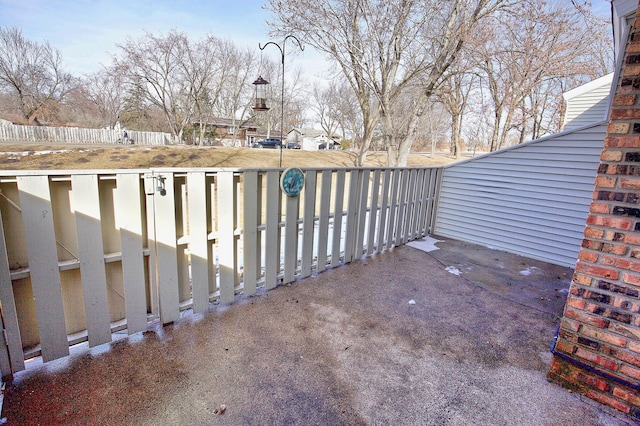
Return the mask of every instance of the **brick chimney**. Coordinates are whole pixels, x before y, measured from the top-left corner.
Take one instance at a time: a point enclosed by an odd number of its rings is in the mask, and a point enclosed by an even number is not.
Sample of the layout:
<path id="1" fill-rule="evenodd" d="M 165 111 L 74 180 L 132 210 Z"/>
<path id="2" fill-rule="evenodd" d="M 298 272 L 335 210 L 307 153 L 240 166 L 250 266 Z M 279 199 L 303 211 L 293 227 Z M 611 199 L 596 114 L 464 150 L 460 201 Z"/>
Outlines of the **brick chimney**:
<path id="1" fill-rule="evenodd" d="M 548 374 L 549 379 L 571 390 L 578 392 L 640 420 L 640 22 L 637 14 L 626 48 L 622 71 L 618 79 L 599 168 L 595 183 L 595 190 L 574 275 L 557 338 L 554 342 L 552 365 Z"/>

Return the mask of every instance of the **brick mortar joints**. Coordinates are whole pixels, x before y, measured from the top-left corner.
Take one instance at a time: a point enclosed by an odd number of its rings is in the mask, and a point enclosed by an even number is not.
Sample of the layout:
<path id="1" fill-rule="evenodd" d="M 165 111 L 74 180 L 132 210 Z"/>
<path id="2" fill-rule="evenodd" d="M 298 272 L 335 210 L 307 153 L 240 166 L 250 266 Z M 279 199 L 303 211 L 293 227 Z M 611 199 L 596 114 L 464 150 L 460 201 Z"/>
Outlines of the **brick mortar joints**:
<path id="1" fill-rule="evenodd" d="M 639 205 L 637 201 L 640 201 L 640 194 L 636 191 L 630 191 L 626 189 L 612 188 L 594 188 L 594 197 L 592 201 L 596 203 L 602 204 L 606 204 L 627 203 L 634 205 Z M 612 199 L 614 200 L 609 199 L 601 198 L 601 194 L 617 195 L 620 198 L 620 195 L 623 195 L 622 199 Z M 635 201 L 624 201 L 629 199 L 630 195 Z M 597 214 L 594 212 L 590 212 L 590 214 Z"/>
<path id="2" fill-rule="evenodd" d="M 561 327 L 558 337 L 558 342 L 562 341 L 559 347 L 555 347 L 557 351 L 564 353 L 573 357 L 577 356 L 581 361 L 595 368 L 606 372 L 617 377 L 630 382 L 638 380 L 620 371 L 624 366 L 638 370 L 638 366 L 624 360 L 613 355 L 608 355 L 607 352 L 612 351 L 617 352 L 630 357 L 637 357 L 638 353 L 632 351 L 625 347 L 613 346 L 604 341 L 585 334 L 580 331 L 576 332 Z M 590 361 L 588 357 L 584 357 L 577 355 L 578 350 L 586 351 L 586 355 L 590 354 L 616 365 L 616 369 L 612 369 L 600 364 Z M 606 330 L 605 333 L 628 339 L 628 337 L 610 330 Z M 593 342 L 599 344 L 599 348 L 594 348 L 584 343 Z M 567 346 L 571 348 L 570 352 L 567 351 Z"/>
<path id="3" fill-rule="evenodd" d="M 580 272 L 581 275 L 587 276 L 592 279 L 592 283 L 588 285 L 577 282 L 572 280 L 572 285 L 580 288 L 586 291 L 594 291 L 598 293 L 605 293 L 613 297 L 618 297 L 640 302 L 640 287 L 635 286 L 616 280 L 606 280 L 601 277 L 597 277 L 587 273 Z M 621 293 L 614 290 L 609 290 L 605 288 L 598 287 L 597 284 L 602 281 L 606 281 L 606 283 L 616 286 L 616 289 L 638 290 L 638 295 L 636 296 Z M 581 295 L 571 294 L 571 289 L 569 294 L 573 297 L 585 299 Z"/>
<path id="4" fill-rule="evenodd" d="M 610 356 L 597 349 L 595 349 L 586 345 L 559 335 L 558 340 L 564 341 L 568 345 L 573 347 L 571 353 L 569 353 L 559 348 L 557 350 L 572 356 L 576 356 L 576 352 L 580 349 L 584 351 L 604 359 L 614 364 L 617 364 L 617 369 L 608 368 L 582 357 L 578 357 L 593 368 L 601 369 L 609 373 L 617 376 L 626 380 L 635 380 L 619 371 L 622 365 L 632 365 L 620 360 L 620 359 Z M 568 332 L 576 335 L 576 340 L 580 333 L 574 333 Z M 620 348 L 620 350 L 624 350 L 624 348 Z"/>
<path id="5" fill-rule="evenodd" d="M 606 290 L 596 287 L 577 284 L 578 290 L 582 290 L 571 294 L 571 298 L 582 300 L 588 304 L 607 309 L 611 309 L 621 314 L 628 314 L 631 318 L 630 324 L 628 323 L 611 318 L 607 318 L 621 324 L 630 325 L 638 318 L 638 313 L 621 307 L 617 307 L 613 305 L 616 299 L 622 299 L 631 302 L 640 303 L 640 298 L 615 292 L 615 291 Z M 597 298 L 601 298 L 605 296 L 610 298 L 608 302 L 601 302 L 596 299 L 592 298 L 592 294 Z M 588 310 L 588 306 L 581 310 L 592 313 L 595 313 Z"/>
<path id="6" fill-rule="evenodd" d="M 622 354 L 628 358 L 637 358 L 639 354 L 631 350 L 625 346 L 615 346 L 602 339 L 586 333 L 582 329 L 576 332 L 561 327 L 557 340 L 562 340 L 572 347 L 571 353 L 561 349 L 564 345 L 557 349 L 573 357 L 579 348 L 599 356 L 602 356 L 609 361 L 616 363 L 617 360 L 620 364 L 619 367 L 622 365 L 627 365 L 631 367 L 638 368 L 638 366 L 618 358 L 614 355 L 607 355 L 607 352 L 614 352 L 618 355 Z M 611 335 L 628 341 L 629 337 L 611 330 L 602 331 L 598 329 L 594 329 L 601 333 Z M 585 342 L 593 342 L 599 344 L 598 349 L 588 346 Z M 615 371 L 610 369 L 608 371 Z"/>
<path id="7" fill-rule="evenodd" d="M 588 284 L 583 284 L 572 280 L 572 285 L 580 288 L 586 291 L 605 292 L 609 295 L 616 297 L 640 302 L 640 287 L 625 282 L 620 279 L 609 279 L 586 272 L 582 271 L 576 271 L 576 273 L 586 277 L 592 281 Z M 598 283 L 604 283 L 610 286 L 614 286 L 615 290 L 608 290 L 599 286 Z M 600 265 L 599 263 L 592 263 L 582 260 L 578 260 L 577 264 Z M 589 300 L 580 295 L 571 293 L 571 288 L 569 295 L 573 297 Z M 622 272 L 627 273 L 633 272 L 628 270 L 621 270 Z M 634 291 L 638 293 L 638 296 L 634 295 Z M 631 313 L 636 316 L 639 313 Z M 636 273 L 635 275 L 640 275 Z M 621 292 L 627 290 L 623 293 Z"/>
<path id="8" fill-rule="evenodd" d="M 632 289 L 636 289 L 640 290 L 640 286 L 628 283 L 623 281 L 622 277 L 627 274 L 634 276 L 640 277 L 640 272 L 637 272 L 617 267 L 611 267 L 607 265 L 603 266 L 599 263 L 593 263 L 587 262 L 583 260 L 579 260 L 576 264 L 584 264 L 590 266 L 601 267 L 608 270 L 620 273 L 617 275 L 621 278 L 616 278 L 614 279 L 597 275 L 586 271 L 582 271 L 576 272 L 593 279 L 600 281 L 603 280 L 621 287 Z"/>
<path id="9" fill-rule="evenodd" d="M 612 147 L 605 148 L 604 151 L 611 152 L 619 152 L 624 155 L 621 160 L 602 160 L 598 163 L 603 164 L 619 164 L 634 165 L 632 164 L 640 165 L 640 160 L 636 161 L 626 159 L 626 154 L 633 154 L 640 153 L 640 141 L 637 147 L 630 146 Z M 638 134 L 625 134 L 627 135 L 619 134 L 615 137 L 625 137 L 640 138 L 640 133 Z M 634 124 L 640 125 L 640 121 Z"/>
<path id="10" fill-rule="evenodd" d="M 593 200 L 594 203 L 607 205 L 613 207 L 624 205 L 630 207 L 639 207 L 640 209 L 640 204 L 628 201 L 619 201 L 599 200 L 595 199 L 597 200 Z M 589 211 L 589 216 L 596 216 L 616 218 L 620 218 L 620 215 L 616 215 L 612 213 L 605 213 Z M 591 226 L 601 226 L 599 225 L 588 225 Z M 612 192 L 610 191 L 603 191 L 606 192 Z M 621 191 L 615 191 L 618 192 L 623 192 Z M 638 219 L 640 220 L 640 216 Z"/>
<path id="11" fill-rule="evenodd" d="M 613 358 L 582 344 L 560 337 L 557 340 L 566 342 L 568 346 L 572 346 L 571 354 L 560 348 L 556 348 L 557 351 L 562 352 L 573 357 L 577 357 L 582 362 L 590 366 L 595 369 L 599 370 L 626 380 L 633 379 L 619 372 L 622 361 L 616 358 Z M 588 353 L 584 355 L 592 354 L 597 357 L 608 361 L 617 366 L 615 370 L 589 360 L 588 358 L 580 356 L 577 353 L 580 349 Z"/>

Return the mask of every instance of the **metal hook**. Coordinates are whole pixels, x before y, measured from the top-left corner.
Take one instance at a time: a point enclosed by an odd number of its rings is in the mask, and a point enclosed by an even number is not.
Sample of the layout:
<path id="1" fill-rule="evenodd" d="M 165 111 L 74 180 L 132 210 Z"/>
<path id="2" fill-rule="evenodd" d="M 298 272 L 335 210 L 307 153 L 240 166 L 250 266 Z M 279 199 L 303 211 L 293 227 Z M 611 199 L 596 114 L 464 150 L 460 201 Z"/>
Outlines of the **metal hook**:
<path id="1" fill-rule="evenodd" d="M 161 196 L 165 196 L 166 195 L 166 191 L 165 184 L 166 177 L 160 175 L 154 177 L 158 180 L 157 184 L 156 189 L 160 194 Z"/>

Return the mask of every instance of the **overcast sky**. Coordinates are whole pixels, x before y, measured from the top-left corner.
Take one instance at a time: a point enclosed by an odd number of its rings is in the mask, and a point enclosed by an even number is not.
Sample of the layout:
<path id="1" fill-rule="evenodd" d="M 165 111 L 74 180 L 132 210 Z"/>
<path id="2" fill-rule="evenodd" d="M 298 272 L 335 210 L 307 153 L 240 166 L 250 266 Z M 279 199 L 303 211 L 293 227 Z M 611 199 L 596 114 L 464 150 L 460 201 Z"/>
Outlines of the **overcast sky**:
<path id="1" fill-rule="evenodd" d="M 0 27 L 18 27 L 29 40 L 40 42 L 47 41 L 62 53 L 66 69 L 75 75 L 97 71 L 101 64 L 110 64 L 110 55 L 117 52 L 116 45 L 124 42 L 127 37 L 138 38 L 147 31 L 156 35 L 165 34 L 174 28 L 185 33 L 194 41 L 209 33 L 235 42 L 238 46 L 258 49 L 258 43 L 270 42 L 266 22 L 270 15 L 262 6 L 268 0 L 40 0 L 0 0 Z M 294 57 L 289 55 L 294 47 L 290 40 L 286 46 L 287 58 L 285 66 L 289 72 L 293 68 L 301 68 L 305 76 L 312 77 L 327 67 L 321 55 L 309 48 Z M 606 0 L 591 0 L 598 13 L 608 14 L 609 4 Z M 277 48 L 269 45 L 263 54 L 279 62 L 281 57 Z"/>
<path id="2" fill-rule="evenodd" d="M 110 54 L 117 53 L 117 44 L 122 44 L 128 36 L 136 40 L 147 31 L 155 35 L 164 34 L 173 29 L 184 32 L 194 41 L 210 33 L 216 36 L 234 41 L 240 47 L 250 47 L 259 52 L 258 43 L 266 44 L 269 40 L 266 22 L 270 15 L 262 6 L 266 0 L 83 0 L 0 0 L 0 27 L 19 27 L 27 39 L 42 43 L 47 41 L 55 48 L 61 51 L 66 69 L 74 75 L 93 72 L 100 69 L 100 64 L 110 64 Z M 318 63 L 323 62 L 321 56 L 308 47 L 300 55 L 290 56 L 293 46 L 289 40 L 286 47 L 287 59 L 285 66 L 289 70 L 295 67 L 318 68 Z M 280 62 L 280 52 L 273 45 L 264 50 L 264 55 Z"/>

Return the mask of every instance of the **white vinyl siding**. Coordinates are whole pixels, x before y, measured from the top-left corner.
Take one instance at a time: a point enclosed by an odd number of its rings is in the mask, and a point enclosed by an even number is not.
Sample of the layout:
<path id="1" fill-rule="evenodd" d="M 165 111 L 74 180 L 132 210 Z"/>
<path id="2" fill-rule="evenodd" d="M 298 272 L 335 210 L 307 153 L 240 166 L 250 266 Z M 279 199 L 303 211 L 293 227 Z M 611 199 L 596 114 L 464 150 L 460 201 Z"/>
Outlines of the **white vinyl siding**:
<path id="1" fill-rule="evenodd" d="M 624 56 L 624 52 L 623 50 L 626 44 L 627 37 L 630 27 L 633 23 L 635 12 L 638 6 L 638 0 L 613 0 L 612 21 L 613 27 L 614 43 L 615 57 L 620 58 Z"/>
<path id="2" fill-rule="evenodd" d="M 586 220 L 592 198 L 595 178 L 607 125 L 602 122 L 571 131 L 550 136 L 445 167 L 440 194 L 434 234 L 442 236 L 475 243 L 560 265 L 574 267 L 582 239 Z"/>
<path id="3" fill-rule="evenodd" d="M 565 93 L 564 97 L 567 104 L 566 110 L 565 121 L 563 128 L 564 131 L 573 130 L 586 125 L 596 123 L 607 119 L 609 107 L 609 99 L 613 77 L 613 73 L 605 76 Z"/>

